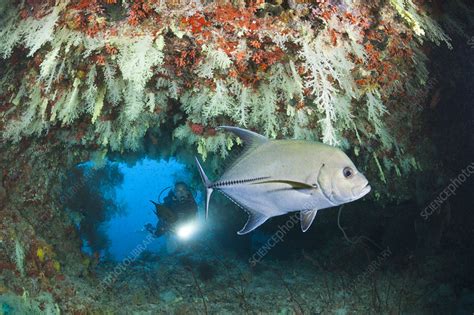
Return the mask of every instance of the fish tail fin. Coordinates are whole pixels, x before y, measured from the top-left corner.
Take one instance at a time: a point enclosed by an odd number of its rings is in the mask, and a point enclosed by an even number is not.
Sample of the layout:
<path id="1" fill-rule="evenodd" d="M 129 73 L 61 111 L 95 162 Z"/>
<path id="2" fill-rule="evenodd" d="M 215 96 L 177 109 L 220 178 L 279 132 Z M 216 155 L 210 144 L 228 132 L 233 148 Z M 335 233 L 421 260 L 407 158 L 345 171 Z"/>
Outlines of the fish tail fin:
<path id="1" fill-rule="evenodd" d="M 206 193 L 205 212 L 205 217 L 207 221 L 208 215 L 208 210 L 210 198 L 213 191 L 212 184 L 212 183 L 208 178 L 203 169 L 197 157 L 195 157 L 196 162 L 201 178 L 206 189 Z"/>

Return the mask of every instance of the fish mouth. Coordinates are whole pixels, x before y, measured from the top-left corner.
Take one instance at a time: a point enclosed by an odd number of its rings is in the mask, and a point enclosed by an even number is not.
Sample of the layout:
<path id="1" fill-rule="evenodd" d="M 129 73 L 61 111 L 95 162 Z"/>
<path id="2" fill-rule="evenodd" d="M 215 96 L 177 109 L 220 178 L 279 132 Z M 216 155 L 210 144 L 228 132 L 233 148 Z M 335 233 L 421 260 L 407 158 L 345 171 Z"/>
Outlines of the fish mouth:
<path id="1" fill-rule="evenodd" d="M 361 198 L 367 194 L 371 191 L 371 187 L 368 182 L 361 190 L 359 194 L 358 198 Z"/>
<path id="2" fill-rule="evenodd" d="M 367 194 L 371 191 L 371 187 L 367 181 L 365 185 L 356 193 L 355 194 L 353 190 L 353 194 L 354 198 L 353 200 L 359 199 L 366 195 Z"/>

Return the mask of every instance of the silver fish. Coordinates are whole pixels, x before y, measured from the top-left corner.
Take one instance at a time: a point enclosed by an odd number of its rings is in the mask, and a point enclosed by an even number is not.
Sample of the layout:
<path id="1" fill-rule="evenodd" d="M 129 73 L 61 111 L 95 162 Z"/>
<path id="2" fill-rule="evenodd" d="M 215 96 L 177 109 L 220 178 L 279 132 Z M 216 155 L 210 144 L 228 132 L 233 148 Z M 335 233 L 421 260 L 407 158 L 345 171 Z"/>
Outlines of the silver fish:
<path id="1" fill-rule="evenodd" d="M 250 214 L 248 220 L 238 234 L 242 235 L 250 232 L 272 217 L 300 210 L 301 226 L 303 232 L 307 231 L 314 219 L 318 210 L 343 204 L 359 199 L 368 193 L 371 189 L 365 176 L 359 172 L 350 159 L 344 152 L 337 148 L 317 142 L 298 140 L 271 140 L 254 132 L 235 127 L 223 126 L 219 128 L 231 132 L 243 140 L 246 145 L 246 149 L 242 155 L 222 176 L 219 180 L 211 183 L 196 157 L 196 161 L 201 177 L 206 188 L 206 217 L 207 219 L 210 196 L 214 190 L 218 190 Z"/>

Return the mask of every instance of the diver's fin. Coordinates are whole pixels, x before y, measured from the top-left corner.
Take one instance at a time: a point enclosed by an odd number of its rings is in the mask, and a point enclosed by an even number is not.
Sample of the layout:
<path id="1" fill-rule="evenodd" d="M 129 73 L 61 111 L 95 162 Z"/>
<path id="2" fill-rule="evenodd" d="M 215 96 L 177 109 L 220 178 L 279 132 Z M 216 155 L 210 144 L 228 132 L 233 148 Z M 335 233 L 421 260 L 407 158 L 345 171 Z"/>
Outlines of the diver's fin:
<path id="1" fill-rule="evenodd" d="M 206 189 L 206 193 L 205 210 L 205 217 L 207 221 L 208 215 L 208 210 L 210 198 L 213 191 L 213 188 L 211 188 L 212 184 L 209 180 L 202 167 L 197 157 L 195 157 L 196 162 L 201 178 Z"/>
<path id="2" fill-rule="evenodd" d="M 159 204 L 153 201 L 154 200 L 149 200 L 155 207 L 155 209 L 153 210 L 156 216 L 157 215 L 158 217 L 158 213 L 157 208 Z"/>
<path id="3" fill-rule="evenodd" d="M 228 126 L 219 126 L 218 129 L 222 129 L 233 133 L 244 141 L 247 146 L 252 147 L 259 146 L 257 145 L 263 144 L 269 141 L 269 139 L 264 136 L 249 130 L 244 129 L 236 127 Z"/>
<path id="4" fill-rule="evenodd" d="M 254 212 L 249 212 L 249 215 L 248 220 L 245 225 L 241 230 L 236 233 L 239 235 L 243 235 L 248 233 L 252 231 L 269 219 L 269 217 L 260 213 Z"/>
<path id="5" fill-rule="evenodd" d="M 312 210 L 308 210 L 302 211 L 300 212 L 301 228 L 303 232 L 306 232 L 308 230 L 312 223 L 318 211 L 318 209 L 314 209 Z"/>

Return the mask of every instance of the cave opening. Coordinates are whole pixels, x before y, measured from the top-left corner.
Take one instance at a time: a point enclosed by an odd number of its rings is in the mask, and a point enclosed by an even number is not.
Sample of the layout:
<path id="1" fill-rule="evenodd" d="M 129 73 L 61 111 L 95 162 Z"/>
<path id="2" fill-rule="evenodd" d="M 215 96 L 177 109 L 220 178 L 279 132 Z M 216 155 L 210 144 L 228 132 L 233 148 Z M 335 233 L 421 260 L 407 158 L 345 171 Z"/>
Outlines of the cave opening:
<path id="1" fill-rule="evenodd" d="M 60 199 L 68 216 L 77 228 L 81 239 L 83 243 L 82 248 L 87 255 L 94 256 L 103 261 L 118 262 L 127 257 L 150 233 L 146 228 L 148 224 L 152 227 L 156 226 L 160 220 L 157 216 L 154 203 L 163 204 L 165 198 L 174 194 L 174 187 L 176 183 L 184 183 L 188 186 L 196 205 L 200 205 L 202 201 L 202 193 L 193 181 L 193 176 L 190 172 L 190 168 L 175 158 L 165 159 L 153 159 L 145 157 L 131 163 L 120 161 L 103 160 L 99 162 L 89 161 L 78 165 L 70 172 Z M 170 254 L 173 250 L 170 235 L 164 235 L 153 240 L 146 249 L 149 252 L 162 255 Z M 199 220 L 203 217 L 201 206 L 196 208 Z"/>

